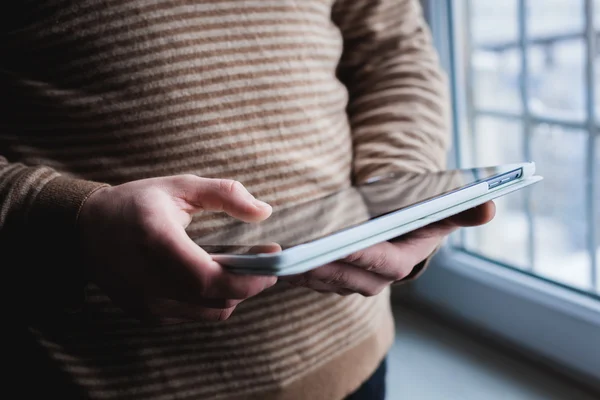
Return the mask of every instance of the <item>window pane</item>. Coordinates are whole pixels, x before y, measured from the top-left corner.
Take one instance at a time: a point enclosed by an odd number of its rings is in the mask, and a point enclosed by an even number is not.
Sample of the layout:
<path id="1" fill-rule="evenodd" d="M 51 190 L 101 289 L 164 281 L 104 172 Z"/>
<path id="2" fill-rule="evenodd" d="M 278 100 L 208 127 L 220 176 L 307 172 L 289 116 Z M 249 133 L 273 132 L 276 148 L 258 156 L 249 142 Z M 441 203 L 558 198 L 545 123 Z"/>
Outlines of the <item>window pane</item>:
<path id="1" fill-rule="evenodd" d="M 520 51 L 514 50 L 498 51 L 474 50 L 471 61 L 473 70 L 473 100 L 475 106 L 482 109 L 508 111 L 516 113 L 522 111 L 522 103 L 519 91 L 519 75 L 521 60 Z"/>
<path id="2" fill-rule="evenodd" d="M 491 166 L 505 163 L 522 162 L 524 158 L 523 147 L 524 142 L 523 135 L 523 128 L 520 120 L 511 120 L 486 117 L 480 117 L 475 120 L 473 132 L 474 140 L 472 144 L 474 146 L 473 157 L 475 165 L 480 166 L 491 165 Z"/>
<path id="3" fill-rule="evenodd" d="M 465 248 L 471 251 L 496 260 L 521 268 L 527 268 L 529 256 L 528 233 L 529 232 L 528 223 L 524 210 L 524 192 L 516 192 L 496 200 L 497 216 L 492 222 L 481 227 L 465 230 Z M 523 139 L 522 126 L 519 121 L 502 120 L 482 117 L 477 119 L 474 128 L 473 156 L 476 164 L 480 166 L 519 162 L 523 160 Z"/>
<path id="4" fill-rule="evenodd" d="M 571 35 L 583 32 L 585 23 L 583 13 L 584 7 L 583 0 L 526 0 L 529 15 L 528 24 L 528 31 L 530 38 L 549 37 L 560 35 Z"/>
<path id="5" fill-rule="evenodd" d="M 528 10 L 528 40 L 530 44 L 528 50 L 530 106 L 532 113 L 559 118 L 585 120 L 585 95 L 584 90 L 585 84 L 584 77 L 585 44 L 583 40 L 584 26 L 584 6 L 582 0 L 527 0 Z"/>
<path id="6" fill-rule="evenodd" d="M 496 210 L 496 217 L 489 223 L 480 227 L 465 229 L 465 249 L 496 261 L 521 269 L 528 270 L 529 251 L 528 222 L 524 209 L 524 197 L 522 192 L 517 192 L 495 200 Z"/>
<path id="7" fill-rule="evenodd" d="M 518 41 L 518 4 L 517 0 L 505 0 L 501 1 L 493 0 L 468 0 L 464 1 L 470 6 L 472 32 L 474 45 L 479 46 L 494 43 L 506 43 Z"/>
<path id="8" fill-rule="evenodd" d="M 585 0 L 525 0 L 526 53 L 528 70 L 525 76 L 529 108 L 533 117 L 532 125 L 525 129 L 520 87 L 522 53 L 519 39 L 520 1 L 459 0 L 457 6 L 455 26 L 460 40 L 456 42 L 457 66 L 468 64 L 468 68 L 459 67 L 461 80 L 457 82 L 465 96 L 459 110 L 464 113 L 458 116 L 469 128 L 459 132 L 458 142 L 463 166 L 480 166 L 534 160 L 544 180 L 531 188 L 497 199 L 497 217 L 487 226 L 462 230 L 463 247 L 472 252 L 566 285 L 585 290 L 592 290 L 591 251 L 588 233 L 593 221 L 600 230 L 600 210 L 593 215 L 589 206 L 586 179 L 590 168 L 596 168 L 595 186 L 600 186 L 600 144 L 596 143 L 597 153 L 593 165 L 587 163 L 588 143 L 586 92 L 590 86 L 586 76 L 587 40 L 585 33 Z M 593 0 L 595 5 L 594 17 L 597 39 L 595 54 L 596 100 L 595 108 L 600 122 L 600 0 Z M 535 116 L 570 122 L 570 127 L 535 123 Z M 597 208 L 600 209 L 600 191 L 599 187 L 595 192 Z M 600 269 L 597 274 L 597 287 L 600 294 Z M 600 258 L 600 231 L 596 246 Z"/>
<path id="9" fill-rule="evenodd" d="M 544 176 L 544 180 L 530 190 L 534 214 L 534 261 L 534 272 L 541 276 L 583 289 L 591 289 L 590 259 L 587 244 L 587 213 L 585 197 L 586 156 L 587 132 L 543 124 L 537 127 L 532 134 L 532 156 L 536 163 L 539 173 Z"/>
<path id="10" fill-rule="evenodd" d="M 562 39 L 542 45 L 533 45 L 528 48 L 528 63 L 529 77 L 528 82 L 529 96 L 529 104 L 532 114 L 552 117 L 553 118 L 582 121 L 586 118 L 585 107 L 585 66 L 584 61 L 586 56 L 585 42 L 581 39 L 566 40 Z"/>
<path id="11" fill-rule="evenodd" d="M 519 93 L 519 74 L 521 62 L 521 57 L 517 47 L 518 35 L 517 0 L 504 0 L 500 2 L 496 0 L 472 0 L 465 3 L 470 5 L 471 23 L 471 33 L 472 53 L 470 59 L 472 71 L 472 81 L 473 101 L 476 106 L 481 108 L 517 112 L 522 109 L 521 100 Z"/>

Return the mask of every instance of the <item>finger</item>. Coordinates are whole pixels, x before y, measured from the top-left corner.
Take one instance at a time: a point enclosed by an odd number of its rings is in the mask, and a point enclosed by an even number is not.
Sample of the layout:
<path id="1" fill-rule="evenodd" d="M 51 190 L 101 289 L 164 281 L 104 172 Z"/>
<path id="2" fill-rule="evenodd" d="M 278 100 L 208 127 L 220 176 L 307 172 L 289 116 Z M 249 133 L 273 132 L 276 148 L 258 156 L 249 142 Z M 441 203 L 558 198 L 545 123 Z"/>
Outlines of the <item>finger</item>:
<path id="1" fill-rule="evenodd" d="M 146 292 L 120 288 L 114 286 L 103 288 L 112 301 L 120 307 L 127 314 L 141 321 L 153 324 L 176 323 L 195 320 L 212 321 L 221 321 L 227 319 L 235 309 L 238 301 L 233 301 L 221 299 L 207 302 L 208 306 L 203 306 L 181 302 L 171 299 L 148 297 Z"/>
<path id="2" fill-rule="evenodd" d="M 432 254 L 444 238 L 460 227 L 465 226 L 475 226 L 485 224 L 493 219 L 495 212 L 495 204 L 491 201 L 444 220 L 416 230 L 393 241 L 380 243 L 369 248 L 355 253 L 347 257 L 343 261 L 392 279 L 396 281 L 408 276 L 413 268 Z"/>
<path id="3" fill-rule="evenodd" d="M 282 246 L 276 243 L 269 243 L 267 244 L 261 245 L 257 245 L 250 248 L 248 252 L 251 254 L 261 254 L 274 253 L 282 251 Z"/>
<path id="4" fill-rule="evenodd" d="M 233 217 L 246 222 L 256 222 L 261 221 L 269 217 L 272 212 L 271 206 L 257 199 L 239 182 L 233 180 L 221 179 L 213 179 L 203 178 L 192 175 L 184 175 L 169 178 L 169 183 L 167 189 L 171 195 L 181 199 L 191 206 L 188 212 L 193 212 L 199 209 L 208 211 L 221 212 L 225 212 Z"/>
<path id="5" fill-rule="evenodd" d="M 495 215 L 495 206 L 494 202 L 490 201 L 474 208 L 470 209 L 438 222 L 429 225 L 409 233 L 398 240 L 394 241 L 395 242 L 418 239 L 429 239 L 437 244 L 444 238 L 460 227 L 466 227 L 477 226 L 485 224 L 492 220 Z"/>
<path id="6" fill-rule="evenodd" d="M 467 227 L 483 225 L 489 222 L 494 218 L 496 210 L 495 204 L 492 200 L 481 205 L 458 214 L 447 219 L 447 222 L 459 227 Z"/>
<path id="7" fill-rule="evenodd" d="M 219 264 L 214 261 L 204 250 L 191 240 L 183 228 L 175 223 L 168 225 L 163 224 L 159 227 L 162 231 L 158 234 L 159 238 L 154 242 L 154 248 L 160 255 L 159 265 L 156 269 L 168 283 L 163 288 L 164 296 L 194 304 L 203 304 L 208 299 L 225 299 L 242 300 L 254 296 L 276 283 L 276 278 L 269 276 L 244 275 L 229 273 Z"/>
<path id="8" fill-rule="evenodd" d="M 229 318 L 237 306 L 218 308 L 209 308 L 177 301 L 170 299 L 151 299 L 148 305 L 151 314 L 162 323 L 169 323 L 189 321 L 223 321 Z"/>
<path id="9" fill-rule="evenodd" d="M 347 257 L 343 261 L 366 270 L 397 281 L 409 275 L 413 267 L 425 259 L 435 250 L 445 237 L 461 226 L 471 226 L 484 224 L 494 218 L 495 206 L 493 202 L 487 202 L 482 205 L 439 222 L 417 230 L 392 242 L 383 242 L 354 253 Z"/>
<path id="10" fill-rule="evenodd" d="M 209 321 L 211 322 L 227 320 L 232 314 L 236 307 L 234 306 L 227 308 L 206 308 L 201 306 L 188 304 L 165 299 L 158 300 L 147 300 L 143 303 L 139 302 L 135 303 L 133 302 L 125 303 L 125 311 L 142 322 L 161 325 L 183 323 L 193 321 Z"/>
<path id="11" fill-rule="evenodd" d="M 192 307 L 199 307 L 209 309 L 226 309 L 233 308 L 240 304 L 244 300 L 228 299 L 213 299 L 207 298 L 199 299 L 194 303 L 187 303 L 183 301 L 171 298 L 161 298 L 165 301 L 169 300 L 170 301 L 176 302 L 179 304 L 186 304 Z"/>
<path id="12" fill-rule="evenodd" d="M 390 254 L 401 254 L 403 270 L 406 274 L 403 278 L 409 275 L 414 267 L 432 255 L 448 235 L 459 228 L 455 223 L 444 220 L 413 231 L 389 242 L 395 249 L 395 252 Z"/>
<path id="13" fill-rule="evenodd" d="M 410 249 L 397 247 L 394 243 L 388 242 L 382 242 L 363 250 L 358 251 L 346 257 L 341 261 L 391 280 L 396 281 L 408 276 L 416 263 L 415 258 L 419 257 L 427 250 L 419 248 L 425 246 L 430 247 L 428 243 L 419 243 L 419 246 Z"/>
<path id="14" fill-rule="evenodd" d="M 386 286 L 390 284 L 390 280 L 360 268 L 341 262 L 334 262 L 315 269 L 302 274 L 283 277 L 281 279 L 289 282 L 294 285 L 307 287 L 322 291 L 326 287 L 333 287 L 336 293 L 341 289 L 361 294 L 365 296 L 372 296 L 381 292 Z"/>
<path id="15" fill-rule="evenodd" d="M 350 289 L 342 288 L 332 285 L 324 283 L 320 281 L 311 281 L 309 286 L 303 286 L 318 292 L 325 294 L 330 293 L 334 293 L 343 296 L 347 296 L 352 294 L 356 294 L 358 293 Z"/>
<path id="16" fill-rule="evenodd" d="M 197 296 L 181 295 L 181 288 L 172 280 L 165 276 L 158 277 L 150 275 L 144 278 L 144 282 L 136 287 L 131 287 L 126 290 L 131 293 L 129 297 L 135 296 L 141 299 L 152 298 L 164 298 L 183 302 L 189 299 L 193 299 L 192 305 L 215 309 L 225 309 L 237 306 L 244 300 L 240 299 L 212 298 Z"/>

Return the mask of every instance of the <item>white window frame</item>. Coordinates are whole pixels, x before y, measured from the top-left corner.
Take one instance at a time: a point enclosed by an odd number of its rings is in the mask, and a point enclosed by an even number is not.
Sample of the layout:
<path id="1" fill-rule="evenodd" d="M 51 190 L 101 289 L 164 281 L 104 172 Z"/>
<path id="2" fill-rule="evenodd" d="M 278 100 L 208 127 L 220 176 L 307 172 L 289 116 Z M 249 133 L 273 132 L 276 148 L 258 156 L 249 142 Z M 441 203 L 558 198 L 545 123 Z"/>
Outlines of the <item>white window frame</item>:
<path id="1" fill-rule="evenodd" d="M 445 246 L 436 256 L 425 274 L 398 294 L 404 300 L 423 303 L 453 318 L 511 345 L 518 351 L 534 358 L 600 392 L 600 302 L 597 298 L 545 280 L 508 268 L 496 263 Z M 442 63 L 451 79 L 455 113 L 461 112 L 464 101 L 461 84 L 457 83 L 452 51 L 453 35 L 453 0 L 422 0 L 426 17 L 430 25 Z M 459 127 L 455 117 L 454 126 L 456 147 Z M 451 164 L 455 165 L 458 154 L 451 156 Z M 586 0 L 586 6 L 591 7 L 592 0 Z"/>

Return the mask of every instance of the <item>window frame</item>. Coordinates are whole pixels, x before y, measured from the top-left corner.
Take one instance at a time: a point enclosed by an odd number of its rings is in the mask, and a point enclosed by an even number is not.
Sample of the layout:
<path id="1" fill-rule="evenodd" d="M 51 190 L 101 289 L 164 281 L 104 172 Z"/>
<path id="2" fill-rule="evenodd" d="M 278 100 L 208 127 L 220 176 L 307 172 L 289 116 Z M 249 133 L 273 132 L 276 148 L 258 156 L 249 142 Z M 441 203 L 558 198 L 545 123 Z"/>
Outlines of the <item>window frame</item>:
<path id="1" fill-rule="evenodd" d="M 523 352 L 596 390 L 600 391 L 600 301 L 596 298 L 558 284 L 506 267 L 494 262 L 445 245 L 433 259 L 427 272 L 401 292 L 401 299 L 426 304 L 461 322 L 498 338 L 514 347 L 519 352 Z M 440 56 L 441 64 L 448 74 L 452 94 L 454 147 L 450 159 L 450 165 L 455 168 L 461 158 L 461 150 L 459 134 L 462 128 L 461 121 L 457 116 L 464 112 L 465 102 L 464 83 L 457 81 L 455 55 L 452 50 L 454 41 L 454 2 L 450 0 L 422 0 L 423 9 Z M 593 91 L 588 96 L 588 112 L 593 109 Z M 590 117 L 585 123 L 590 128 L 595 127 L 595 119 Z M 592 0 L 585 0 L 587 12 L 593 8 Z M 593 23 L 593 17 L 588 15 L 587 24 Z M 593 72 L 587 70 L 588 80 Z M 525 0 L 519 0 L 522 8 Z"/>

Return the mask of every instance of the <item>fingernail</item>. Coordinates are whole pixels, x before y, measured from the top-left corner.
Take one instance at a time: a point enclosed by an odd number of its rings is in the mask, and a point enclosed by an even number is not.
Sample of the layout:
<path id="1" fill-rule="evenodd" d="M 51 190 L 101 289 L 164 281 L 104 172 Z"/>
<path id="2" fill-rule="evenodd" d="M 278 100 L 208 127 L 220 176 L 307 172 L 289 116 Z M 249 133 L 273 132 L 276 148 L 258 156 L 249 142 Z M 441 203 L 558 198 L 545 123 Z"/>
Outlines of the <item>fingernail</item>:
<path id="1" fill-rule="evenodd" d="M 254 199 L 253 202 L 255 206 L 259 208 L 263 208 L 268 209 L 272 207 L 267 203 L 257 199 Z"/>

